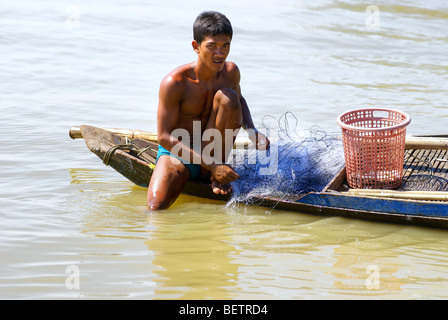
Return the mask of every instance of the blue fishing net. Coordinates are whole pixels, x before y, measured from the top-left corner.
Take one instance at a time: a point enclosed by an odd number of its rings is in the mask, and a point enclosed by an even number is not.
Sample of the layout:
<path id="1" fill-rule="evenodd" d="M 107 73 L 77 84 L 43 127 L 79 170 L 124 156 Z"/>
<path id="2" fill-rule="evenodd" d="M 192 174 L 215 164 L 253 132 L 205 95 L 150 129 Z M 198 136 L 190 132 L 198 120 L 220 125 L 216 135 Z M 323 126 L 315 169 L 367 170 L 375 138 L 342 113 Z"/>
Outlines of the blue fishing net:
<path id="1" fill-rule="evenodd" d="M 298 120 L 291 114 L 286 112 L 278 121 L 272 118 L 270 123 L 263 122 L 271 142 L 271 146 L 268 151 L 257 150 L 253 147 L 243 150 L 234 151 L 232 166 L 241 178 L 232 183 L 232 195 L 229 205 L 233 205 L 241 203 L 250 204 L 255 202 L 264 197 L 296 199 L 304 193 L 312 191 L 321 191 L 344 166 L 344 158 L 342 141 L 340 135 L 330 134 L 315 125 L 306 131 L 297 129 Z"/>

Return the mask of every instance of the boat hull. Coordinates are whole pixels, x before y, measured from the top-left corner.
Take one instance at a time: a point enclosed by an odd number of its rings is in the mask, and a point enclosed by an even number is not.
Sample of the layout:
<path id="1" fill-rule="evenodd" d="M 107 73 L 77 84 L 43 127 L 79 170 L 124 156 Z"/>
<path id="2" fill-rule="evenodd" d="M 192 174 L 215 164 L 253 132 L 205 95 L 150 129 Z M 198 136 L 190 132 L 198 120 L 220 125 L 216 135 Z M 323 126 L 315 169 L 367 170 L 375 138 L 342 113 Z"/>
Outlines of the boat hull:
<path id="1" fill-rule="evenodd" d="M 260 206 L 276 209 L 325 216 L 338 216 L 373 221 L 417 225 L 428 227 L 448 228 L 448 201 L 430 201 L 399 199 L 392 199 L 348 194 L 343 192 L 326 191 L 324 192 L 312 192 L 293 199 L 282 199 L 266 197 L 260 198 L 255 197 L 250 202 Z M 147 187 L 151 178 L 156 156 L 157 143 L 136 139 L 130 141 L 141 150 L 148 148 L 145 152 L 139 154 L 134 150 L 122 150 L 118 148 L 109 156 L 108 165 L 137 185 Z M 89 126 L 81 126 L 81 131 L 88 148 L 100 158 L 104 160 L 107 153 L 118 145 L 124 145 L 129 142 L 122 137 L 102 129 Z M 216 195 L 206 182 L 188 182 L 182 193 L 194 196 L 223 201 L 229 201 L 229 195 Z"/>

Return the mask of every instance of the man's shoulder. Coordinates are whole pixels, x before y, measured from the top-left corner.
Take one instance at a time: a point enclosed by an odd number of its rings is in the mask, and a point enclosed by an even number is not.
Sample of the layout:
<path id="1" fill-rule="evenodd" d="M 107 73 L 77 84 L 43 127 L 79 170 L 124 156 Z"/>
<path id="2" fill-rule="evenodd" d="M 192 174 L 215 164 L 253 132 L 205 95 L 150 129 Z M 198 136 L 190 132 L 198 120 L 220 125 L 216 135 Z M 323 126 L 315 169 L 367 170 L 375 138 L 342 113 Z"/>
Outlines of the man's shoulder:
<path id="1" fill-rule="evenodd" d="M 240 76 L 240 71 L 236 63 L 230 61 L 226 61 L 226 69 L 227 77 L 231 79 L 233 80 L 231 81 L 239 82 Z"/>
<path id="2" fill-rule="evenodd" d="M 190 64 L 187 64 L 177 67 L 167 74 L 162 80 L 162 84 L 163 86 L 178 87 L 183 86 L 185 83 L 187 71 L 191 68 Z"/>
<path id="3" fill-rule="evenodd" d="M 237 64 L 231 61 L 226 61 L 226 68 L 227 72 L 232 73 L 238 72 L 239 74 L 239 69 L 237 65 L 235 65 Z"/>

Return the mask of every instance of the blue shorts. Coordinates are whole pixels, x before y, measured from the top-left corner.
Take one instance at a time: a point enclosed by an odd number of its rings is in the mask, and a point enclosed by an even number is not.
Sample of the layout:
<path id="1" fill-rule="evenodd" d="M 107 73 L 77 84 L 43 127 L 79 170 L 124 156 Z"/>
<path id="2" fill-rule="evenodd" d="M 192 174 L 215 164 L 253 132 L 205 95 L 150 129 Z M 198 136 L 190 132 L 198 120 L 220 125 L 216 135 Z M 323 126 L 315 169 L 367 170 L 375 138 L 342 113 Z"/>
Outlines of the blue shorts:
<path id="1" fill-rule="evenodd" d="M 156 164 L 160 156 L 165 155 L 167 155 L 175 158 L 179 160 L 189 169 L 190 173 L 189 181 L 190 180 L 194 180 L 200 177 L 201 166 L 197 164 L 193 164 L 180 158 L 181 157 L 176 156 L 166 149 L 159 145 L 158 150 L 156 161 Z"/>

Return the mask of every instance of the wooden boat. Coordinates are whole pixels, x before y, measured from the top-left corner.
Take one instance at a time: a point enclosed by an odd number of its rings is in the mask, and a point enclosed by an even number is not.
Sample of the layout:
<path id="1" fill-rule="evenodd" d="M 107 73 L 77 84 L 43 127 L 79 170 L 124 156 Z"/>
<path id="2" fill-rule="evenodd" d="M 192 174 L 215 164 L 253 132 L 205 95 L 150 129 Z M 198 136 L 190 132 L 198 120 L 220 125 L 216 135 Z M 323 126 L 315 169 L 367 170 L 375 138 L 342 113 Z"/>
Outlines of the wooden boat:
<path id="1" fill-rule="evenodd" d="M 320 215 L 347 217 L 382 222 L 407 224 L 441 228 L 448 228 L 448 140 L 443 137 L 421 138 L 411 138 L 407 138 L 404 166 L 403 181 L 401 187 L 395 190 L 350 189 L 347 185 L 345 169 L 338 173 L 321 192 L 311 192 L 294 197 L 282 198 L 269 197 L 255 198 L 253 202 L 258 205 L 283 210 Z M 108 129 L 103 129 L 90 126 L 72 127 L 69 134 L 73 138 L 84 138 L 88 148 L 107 164 L 135 184 L 144 187 L 148 186 L 154 166 L 158 147 L 156 135 L 139 131 Z M 217 195 L 213 193 L 207 181 L 188 182 L 182 193 L 205 198 L 226 201 L 230 200 L 228 195 Z"/>

